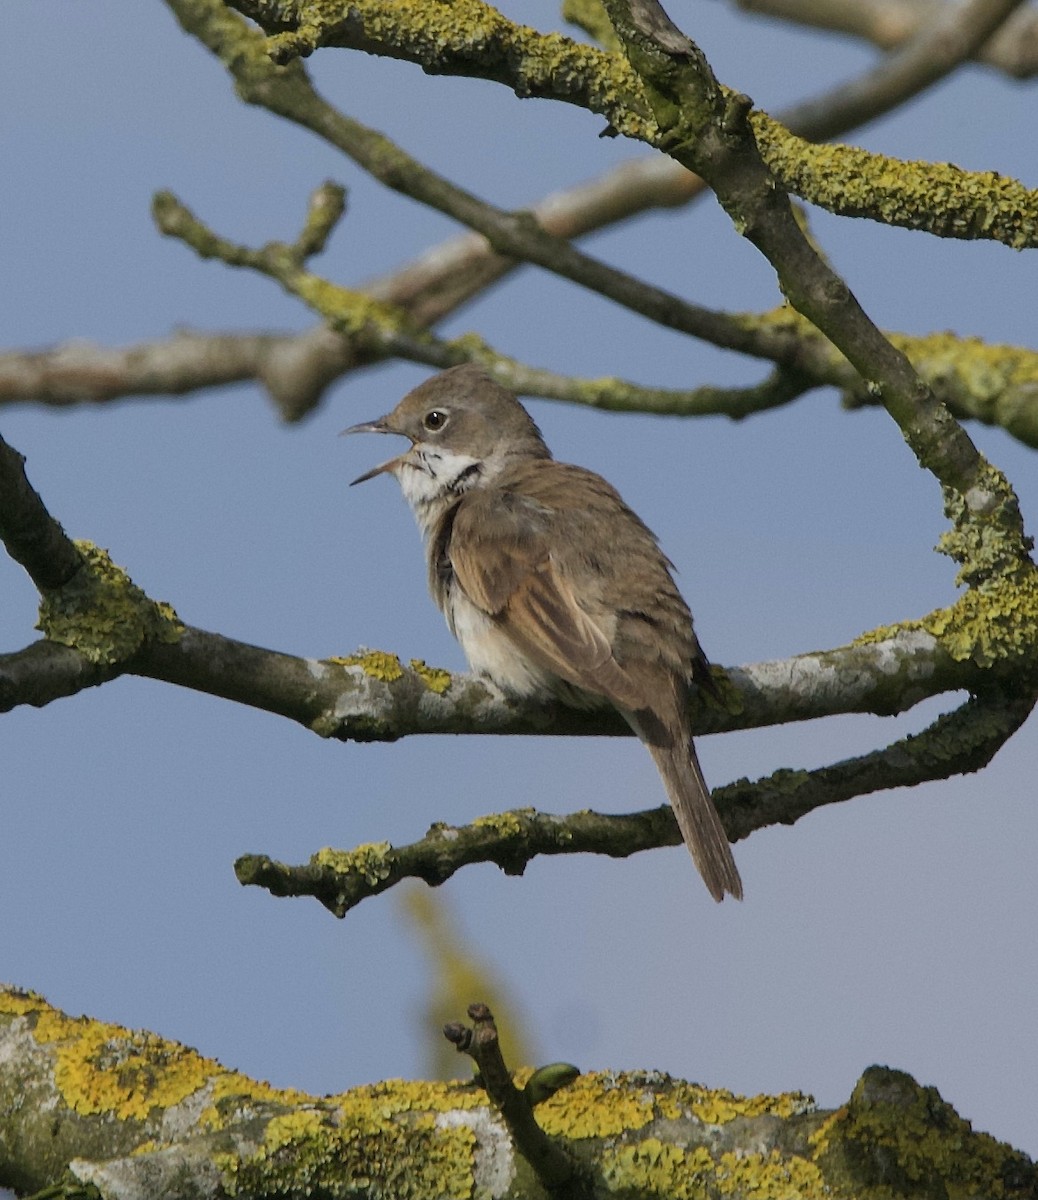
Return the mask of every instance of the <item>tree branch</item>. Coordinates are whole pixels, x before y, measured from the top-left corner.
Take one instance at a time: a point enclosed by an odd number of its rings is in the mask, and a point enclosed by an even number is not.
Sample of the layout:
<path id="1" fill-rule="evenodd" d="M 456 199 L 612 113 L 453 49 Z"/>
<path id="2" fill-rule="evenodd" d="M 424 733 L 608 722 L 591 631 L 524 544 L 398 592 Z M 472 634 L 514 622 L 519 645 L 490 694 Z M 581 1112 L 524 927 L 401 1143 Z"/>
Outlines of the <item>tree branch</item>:
<path id="1" fill-rule="evenodd" d="M 55 404 L 96 401 L 142 392 L 173 393 L 257 376 L 266 385 L 284 418 L 293 421 L 317 404 L 326 386 L 344 373 L 389 354 L 387 347 L 366 346 L 321 326 L 303 335 L 181 335 L 169 342 L 151 343 L 125 351 L 101 350 L 83 343 L 71 343 L 52 352 L 0 356 L 0 400 L 38 399 Z M 853 371 L 823 338 L 811 344 L 812 329 L 800 332 L 795 373 L 786 369 L 762 385 L 748 389 L 697 388 L 690 392 L 644 389 L 618 381 L 571 381 L 498 359 L 494 369 L 503 382 L 523 392 L 606 408 L 683 414 L 718 413 L 738 417 L 789 401 L 810 386 L 829 382 L 846 389 L 853 407 L 870 401 L 862 391 L 853 391 Z M 497 254 L 480 234 L 466 234 L 442 244 L 389 276 L 362 286 L 361 293 L 397 308 L 421 329 L 435 322 L 517 265 L 516 260 Z M 699 192 L 703 181 L 672 161 L 656 157 L 622 165 L 605 177 L 547 198 L 533 209 L 537 221 L 555 236 L 570 237 L 652 207 L 682 204 Z M 962 372 L 947 362 L 957 347 L 949 344 L 932 378 L 954 413 L 1002 425 L 1027 444 L 1038 445 L 1038 408 L 1030 398 L 1028 352 L 1011 348 L 986 348 L 967 338 L 961 345 Z M 952 68 L 969 41 L 961 37 L 944 37 L 949 20 L 931 26 L 905 50 L 849 86 L 857 100 L 857 119 L 866 119 L 888 109 L 900 96 L 885 83 L 891 75 L 910 88 L 916 69 L 931 78 Z M 841 109 L 843 86 L 781 116 L 791 129 L 810 139 L 840 131 L 831 118 Z M 995 372 L 1008 376 L 1003 392 L 986 386 L 983 397 L 971 393 L 976 353 L 986 357 L 985 380 Z M 787 335 L 783 342 L 761 345 L 764 355 L 789 364 L 793 358 Z M 911 358 L 915 342 L 929 356 L 929 339 L 902 339 Z M 420 359 L 441 366 L 460 359 L 447 353 Z M 955 13 L 956 23 L 980 15 L 968 5 Z M 728 333 L 714 343 L 731 347 Z M 984 4 L 984 19 L 995 20 Z"/>
<path id="2" fill-rule="evenodd" d="M 469 1055 L 478 1067 L 480 1082 L 507 1126 L 517 1150 L 532 1167 L 537 1178 L 549 1195 L 562 1195 L 573 1200 L 590 1200 L 592 1193 L 591 1179 L 585 1175 L 574 1158 L 558 1143 L 549 1138 L 537 1123 L 528 1094 L 516 1087 L 503 1057 L 493 1016 L 486 1004 L 475 1003 L 468 1006 L 468 1015 L 474 1024 L 470 1027 L 455 1021 L 444 1027 L 444 1036 L 461 1052 Z"/>
<path id="3" fill-rule="evenodd" d="M 912 40 L 952 7 L 948 0 L 735 0 L 736 7 L 804 25 L 845 33 L 871 42 L 882 49 L 890 50 Z M 1030 10 L 1016 12 L 974 55 L 977 60 L 1016 78 L 1028 78 L 1038 71 L 1038 14 Z"/>
<path id="4" fill-rule="evenodd" d="M 224 1195 L 286 1197 L 405 1196 L 418 1200 L 477 1195 L 489 1200 L 546 1200 L 548 1193 L 515 1149 L 512 1135 L 480 1086 L 395 1080 L 320 1098 L 256 1081 L 157 1034 L 63 1013 L 33 993 L 0 986 L 0 1185 L 54 1197 L 185 1200 Z M 921 1195 L 999 1195 L 1005 1200 L 1028 1200 L 1038 1187 L 1038 1171 L 1026 1156 L 976 1131 L 931 1089 L 890 1068 L 869 1068 L 839 1110 L 821 1110 L 802 1093 L 747 1097 L 671 1078 L 660 1072 L 586 1072 L 561 1065 L 516 1073 L 530 1103 L 550 1092 L 535 1111 L 550 1151 L 571 1154 L 599 1194 L 638 1200 L 693 1194 L 786 1195 L 882 1195 L 890 1200 L 916 1200 Z"/>
<path id="5" fill-rule="evenodd" d="M 0 438 L 0 537 L 12 558 L 24 567 L 39 590 L 59 588 L 69 582 L 82 567 L 82 558 L 58 522 L 51 517 L 38 494 L 30 485 L 24 470 L 24 457 Z"/>
<path id="6" fill-rule="evenodd" d="M 973 56 L 1022 4 L 1025 0 L 965 0 L 944 7 L 927 23 L 870 71 L 819 98 L 796 105 L 779 119 L 792 131 L 811 130 L 810 140 L 821 141 L 858 126 L 893 109 L 932 85 Z"/>
<path id="7" fill-rule="evenodd" d="M 660 131 L 639 82 L 620 58 L 554 35 L 541 35 L 526 26 L 513 25 L 487 4 L 467 0 L 463 9 L 394 9 L 390 19 L 379 0 L 352 0 L 346 13 L 317 11 L 303 0 L 234 0 L 235 6 L 269 30 L 282 31 L 270 39 L 270 52 L 280 63 L 321 46 L 341 46 L 419 63 L 428 74 L 478 75 L 508 85 L 522 97 L 533 95 L 573 103 L 605 116 L 612 131 L 660 146 Z M 1012 180 L 930 163 L 907 163 L 845 147 L 829 147 L 825 156 L 760 112 L 751 116 L 767 163 L 787 189 L 837 214 L 861 216 L 946 237 L 995 239 L 1018 248 L 1038 244 L 1038 193 Z M 186 29 L 206 42 L 238 76 L 240 93 L 250 89 L 242 83 L 241 67 L 231 64 L 229 25 L 216 29 L 216 18 L 205 10 L 213 0 L 168 0 Z M 474 32 L 487 61 L 481 68 L 473 54 Z M 850 186 L 864 177 L 872 181 L 866 188 Z M 278 108 L 279 113 L 297 121 L 300 115 Z M 263 84 L 250 102 L 259 102 Z"/>
<path id="8" fill-rule="evenodd" d="M 438 887 L 466 865 L 492 862 L 509 875 L 522 875 L 529 862 L 537 856 L 589 853 L 624 859 L 637 852 L 681 844 L 681 836 L 670 806 L 619 816 L 586 810 L 562 816 L 526 808 L 483 818 L 463 827 L 435 824 L 422 840 L 397 848 L 387 843 L 367 844 L 346 852 L 329 848 L 317 852 L 305 866 L 290 866 L 261 855 L 244 855 L 234 864 L 239 883 L 264 887 L 274 896 L 313 896 L 339 919 L 366 898 L 378 895 L 410 877 Z M 1034 684 L 1011 694 L 996 692 L 973 698 L 920 733 L 899 740 L 885 748 L 813 771 L 780 770 L 756 783 L 745 779 L 713 789 L 713 797 L 730 839 L 737 842 L 757 830 L 776 824 L 790 825 L 817 808 L 875 792 L 973 772 L 983 768 L 1026 719 L 1038 698 Z"/>
<path id="9" fill-rule="evenodd" d="M 921 465 L 931 471 L 942 485 L 946 511 L 955 523 L 955 532 L 942 539 L 942 548 L 961 563 L 960 581 L 1001 583 L 1024 591 L 1028 609 L 1038 600 L 1038 577 L 1029 556 L 1032 541 L 1024 535 L 1017 499 L 1007 480 L 980 455 L 968 436 L 918 377 L 907 357 L 881 334 L 847 287 L 812 246 L 799 227 L 787 196 L 779 189 L 759 153 L 749 117 L 750 100 L 722 90 L 700 49 L 671 23 L 656 0 L 607 0 L 606 7 L 632 62 L 643 78 L 659 124 L 658 142 L 675 159 L 707 180 L 738 230 L 754 244 L 774 267 L 781 289 L 791 304 L 832 341 L 859 373 L 867 388 L 880 396 Z"/>

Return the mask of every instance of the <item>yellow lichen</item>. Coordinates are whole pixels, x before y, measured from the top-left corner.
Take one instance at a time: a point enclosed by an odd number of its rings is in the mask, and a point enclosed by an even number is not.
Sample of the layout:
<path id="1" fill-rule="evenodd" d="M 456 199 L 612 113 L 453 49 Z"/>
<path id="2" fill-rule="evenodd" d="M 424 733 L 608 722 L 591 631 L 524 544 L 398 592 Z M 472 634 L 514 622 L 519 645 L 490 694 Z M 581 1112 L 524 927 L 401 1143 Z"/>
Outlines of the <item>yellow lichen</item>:
<path id="1" fill-rule="evenodd" d="M 799 1092 L 782 1093 L 775 1095 L 740 1096 L 725 1089 L 711 1089 L 676 1079 L 659 1100 L 660 1116 L 677 1119 L 689 1113 L 709 1125 L 723 1125 L 737 1118 L 751 1118 L 767 1115 L 785 1118 L 813 1111 L 815 1107 L 813 1098 Z"/>
<path id="2" fill-rule="evenodd" d="M 176 642 L 185 630 L 172 607 L 165 603 L 152 601 L 109 556 L 108 552 L 86 541 L 76 541 L 75 545 L 84 561 L 83 567 L 65 586 L 42 594 L 37 626 L 48 639 L 72 647 L 94 663 L 118 663 L 133 655 L 146 641 Z"/>
<path id="3" fill-rule="evenodd" d="M 382 881 L 389 877 L 393 864 L 393 846 L 388 842 L 362 844 L 348 851 L 327 847 L 321 849 L 311 856 L 311 865 L 327 868 L 341 874 L 359 875 L 367 882 L 372 885 Z"/>
<path id="4" fill-rule="evenodd" d="M 6 987 L 0 987 L 0 1013 L 18 1016 L 44 1011 L 50 1008 L 45 999 L 36 992 Z"/>
<path id="5" fill-rule="evenodd" d="M 951 608 L 939 609 L 923 618 L 918 625 L 938 638 L 945 651 L 957 661 L 974 660 L 980 667 L 988 667 L 1003 659 L 1033 659 L 1038 642 L 1038 578 L 1033 572 L 1016 581 L 1000 583 L 994 587 L 969 589 Z"/>
<path id="6" fill-rule="evenodd" d="M 377 1191 L 380 1195 L 438 1195 L 463 1198 L 473 1195 L 475 1134 L 464 1125 L 441 1127 L 425 1105 L 420 1113 L 413 1112 L 432 1086 L 442 1095 L 444 1086 L 424 1085 L 410 1095 L 393 1085 L 381 1085 L 329 1099 L 328 1105 L 274 1118 L 268 1123 L 262 1143 L 256 1152 L 239 1160 L 223 1160 L 224 1183 L 231 1195 L 319 1194 L 330 1199 Z"/>
<path id="7" fill-rule="evenodd" d="M 654 1097 L 650 1090 L 637 1091 L 625 1083 L 623 1075 L 615 1076 L 608 1073 L 591 1073 L 582 1076 L 537 1107 L 537 1121 L 548 1135 L 578 1139 L 614 1137 L 636 1130 L 650 1123 L 656 1115 Z"/>
<path id="8" fill-rule="evenodd" d="M 352 655 L 332 657 L 326 660 L 331 663 L 344 666 L 359 666 L 368 676 L 389 684 L 403 677 L 404 671 L 398 656 L 385 651 L 371 650 Z"/>
<path id="9" fill-rule="evenodd" d="M 751 118 L 764 161 L 787 189 L 818 206 L 847 215 L 865 216 L 892 225 L 928 230 L 941 236 L 996 239 L 1016 248 L 1034 245 L 1038 237 L 1038 191 L 1026 188 L 1019 181 L 993 172 L 970 172 L 949 163 L 899 160 L 847 145 L 808 143 L 792 134 L 764 112 L 755 112 Z"/>
<path id="10" fill-rule="evenodd" d="M 601 1176 L 610 1192 L 665 1197 L 669 1200 L 697 1200 L 706 1194 L 706 1183 L 714 1177 L 715 1165 L 708 1151 L 701 1146 L 688 1152 L 652 1137 L 606 1150 L 601 1157 Z"/>
<path id="11" fill-rule="evenodd" d="M 471 827 L 489 830 L 501 836 L 515 836 L 521 834 L 523 827 L 521 817 L 533 814 L 534 809 L 519 809 L 496 814 L 489 814 L 475 818 L 471 823 Z"/>
<path id="12" fill-rule="evenodd" d="M 736 1197 L 740 1200 L 818 1200 L 829 1192 L 825 1180 L 816 1165 L 807 1159 L 796 1155 L 785 1157 L 773 1149 L 768 1155 L 757 1153 L 744 1154 L 726 1153 L 722 1155 L 718 1164 L 717 1191 L 723 1196 Z"/>
<path id="13" fill-rule="evenodd" d="M 365 293 L 341 286 L 310 272 L 300 270 L 292 273 L 289 283 L 292 291 L 315 312 L 324 317 L 340 332 L 357 334 L 370 326 L 385 332 L 397 332 L 409 325 L 405 311 L 374 299 Z"/>
<path id="14" fill-rule="evenodd" d="M 153 1108 L 167 1109 L 199 1090 L 222 1067 L 214 1060 L 203 1058 L 194 1051 L 146 1032 L 128 1030 L 119 1026 L 84 1018 L 71 1018 L 49 1006 L 40 1010 L 33 1032 L 36 1042 L 53 1047 L 55 1055 L 54 1079 L 62 1099 L 69 1108 L 82 1115 L 107 1114 L 120 1119 L 145 1120 Z"/>
<path id="15" fill-rule="evenodd" d="M 419 677 L 427 689 L 439 695 L 445 694 L 450 688 L 452 681 L 452 674 L 445 669 L 428 666 L 424 660 L 411 658 L 410 667 Z"/>
<path id="16" fill-rule="evenodd" d="M 860 1079 L 849 1101 L 817 1133 L 815 1158 L 834 1196 L 884 1200 L 893 1195 L 941 1196 L 956 1200 L 982 1196 L 990 1200 L 1021 1194 L 1022 1182 L 1033 1178 L 1034 1166 L 1026 1156 L 986 1134 L 976 1133 L 932 1087 L 922 1087 L 904 1073 L 882 1067 L 870 1067 Z M 902 1181 L 895 1191 L 892 1181 Z"/>

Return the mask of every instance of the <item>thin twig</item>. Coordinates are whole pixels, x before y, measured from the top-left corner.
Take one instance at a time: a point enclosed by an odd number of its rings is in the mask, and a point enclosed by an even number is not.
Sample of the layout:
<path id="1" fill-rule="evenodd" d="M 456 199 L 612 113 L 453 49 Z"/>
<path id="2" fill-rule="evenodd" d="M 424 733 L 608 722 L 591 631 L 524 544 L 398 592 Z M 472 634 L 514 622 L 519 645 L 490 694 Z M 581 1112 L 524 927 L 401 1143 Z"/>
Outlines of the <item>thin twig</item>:
<path id="1" fill-rule="evenodd" d="M 472 1026 L 468 1027 L 457 1021 L 444 1026 L 444 1035 L 460 1052 L 468 1054 L 478 1067 L 483 1088 L 506 1124 L 518 1151 L 528 1163 L 549 1195 L 564 1195 L 577 1200 L 591 1195 L 590 1181 L 584 1178 L 576 1160 L 557 1142 L 552 1140 L 538 1125 L 528 1095 L 515 1086 L 502 1054 L 493 1014 L 485 1003 L 473 1003 L 467 1009 Z"/>

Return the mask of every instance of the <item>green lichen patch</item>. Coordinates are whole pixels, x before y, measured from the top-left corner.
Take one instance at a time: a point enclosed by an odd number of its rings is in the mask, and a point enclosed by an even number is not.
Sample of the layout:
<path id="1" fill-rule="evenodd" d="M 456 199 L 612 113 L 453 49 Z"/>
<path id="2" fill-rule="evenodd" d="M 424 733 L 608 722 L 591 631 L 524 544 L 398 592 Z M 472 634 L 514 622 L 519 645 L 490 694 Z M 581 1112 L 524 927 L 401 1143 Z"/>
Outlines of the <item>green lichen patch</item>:
<path id="1" fill-rule="evenodd" d="M 700 1200 L 708 1195 L 707 1184 L 715 1179 L 716 1167 L 710 1154 L 703 1146 L 687 1151 L 652 1137 L 606 1150 L 601 1159 L 600 1171 L 602 1179 L 611 1194 L 617 1196 L 658 1197 L 670 1200 Z"/>
<path id="2" fill-rule="evenodd" d="M 151 600 L 110 557 L 108 552 L 87 541 L 76 541 L 75 545 L 84 560 L 84 566 L 64 587 L 43 593 L 36 625 L 48 639 L 72 647 L 92 662 L 111 664 L 126 661 L 148 640 L 170 643 L 177 641 L 185 629 L 175 612 L 168 604 Z"/>
<path id="3" fill-rule="evenodd" d="M 410 662 L 410 667 L 421 680 L 426 689 L 442 696 L 450 689 L 452 681 L 452 674 L 445 669 L 428 666 L 424 660 L 412 658 Z"/>
<path id="4" fill-rule="evenodd" d="M 370 1089 L 368 1096 L 350 1094 L 340 1108 L 303 1110 L 277 1117 L 268 1123 L 261 1147 L 253 1154 L 241 1159 L 223 1158 L 222 1165 L 225 1185 L 230 1196 L 266 1197 L 312 1195 L 334 1200 L 363 1196 L 370 1200 L 402 1200 L 414 1196 L 472 1197 L 474 1190 L 474 1132 L 463 1125 L 440 1127 L 430 1113 L 415 1115 L 390 1103 L 381 1105 Z"/>
<path id="5" fill-rule="evenodd" d="M 836 1197 L 859 1200 L 884 1200 L 899 1196 L 943 1197 L 954 1200 L 983 1197 L 987 1200 L 1011 1200 L 1034 1196 L 1035 1168 L 1026 1156 L 984 1134 L 979 1134 L 944 1101 L 933 1087 L 922 1087 L 904 1073 L 881 1067 L 872 1067 L 860 1079 L 849 1102 L 830 1119 L 816 1137 L 817 1160 Z"/>
<path id="6" fill-rule="evenodd" d="M 512 837 L 519 836 L 523 831 L 523 818 L 535 815 L 535 809 L 519 809 L 496 814 L 489 814 L 475 818 L 471 823 L 472 828 L 489 831 L 503 837 Z"/>
<path id="7" fill-rule="evenodd" d="M 717 1190 L 722 1197 L 731 1197 L 735 1200 L 819 1200 L 829 1194 L 825 1179 L 816 1165 L 808 1159 L 797 1155 L 784 1156 L 773 1150 L 767 1155 L 760 1153 L 736 1154 L 729 1152 L 722 1155 L 718 1164 Z"/>
<path id="8" fill-rule="evenodd" d="M 330 869 L 339 874 L 362 877 L 369 885 L 374 885 L 390 877 L 395 861 L 392 845 L 388 842 L 362 844 L 348 851 L 325 847 L 315 853 L 310 859 L 311 865 Z"/>
<path id="9" fill-rule="evenodd" d="M 943 649 L 957 661 L 974 660 L 980 667 L 990 667 L 1000 661 L 1016 660 L 1034 663 L 1038 649 L 1038 577 L 1033 570 L 1012 581 L 1000 582 L 996 585 L 971 589 L 949 608 L 937 610 L 922 619 L 917 625 L 938 638 Z"/>

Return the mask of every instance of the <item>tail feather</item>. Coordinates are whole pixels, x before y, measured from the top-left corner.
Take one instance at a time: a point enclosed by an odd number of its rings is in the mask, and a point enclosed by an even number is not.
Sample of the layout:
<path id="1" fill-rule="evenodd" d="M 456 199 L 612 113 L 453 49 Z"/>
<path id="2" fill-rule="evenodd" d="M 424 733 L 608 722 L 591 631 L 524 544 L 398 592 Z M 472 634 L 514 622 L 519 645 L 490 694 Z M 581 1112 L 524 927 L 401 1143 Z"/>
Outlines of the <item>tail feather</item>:
<path id="1" fill-rule="evenodd" d="M 643 737 L 660 773 L 685 843 L 701 876 L 714 899 L 720 902 L 727 893 L 738 899 L 743 899 L 743 888 L 728 839 L 715 807 L 703 775 L 691 740 L 677 737 L 651 741 Z"/>

